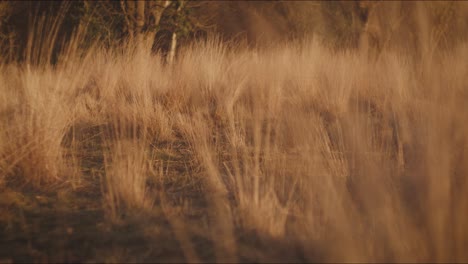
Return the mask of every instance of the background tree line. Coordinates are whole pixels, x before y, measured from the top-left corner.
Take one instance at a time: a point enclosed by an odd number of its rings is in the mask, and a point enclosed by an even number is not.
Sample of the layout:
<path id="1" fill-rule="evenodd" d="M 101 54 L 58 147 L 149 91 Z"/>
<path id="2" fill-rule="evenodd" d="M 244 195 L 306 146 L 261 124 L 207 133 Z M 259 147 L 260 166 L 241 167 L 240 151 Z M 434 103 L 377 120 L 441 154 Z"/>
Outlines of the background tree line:
<path id="1" fill-rule="evenodd" d="M 101 1 L 79 0 L 81 1 L 0 1 L 0 42 L 1 54 L 7 54 L 8 59 L 20 59 L 26 57 L 25 53 L 32 31 L 42 27 L 43 34 L 54 40 L 50 53 L 57 52 L 80 26 L 87 27 L 82 39 L 85 46 L 97 41 L 106 46 L 118 45 L 129 39 L 137 40 L 147 38 L 153 43 L 153 48 L 168 54 L 171 59 L 174 55 L 176 47 L 182 43 L 216 33 L 226 40 L 237 38 L 245 39 L 249 44 L 259 45 L 309 36 L 314 36 L 336 48 L 357 47 L 360 37 L 367 28 L 378 27 L 380 36 L 370 36 L 381 39 L 374 46 L 401 44 L 405 46 L 417 45 L 420 31 L 419 27 L 424 24 L 438 47 L 448 47 L 455 42 L 467 36 L 467 3 L 446 1 L 432 2 L 341 1 L 304 2 L 300 1 L 204 1 L 170 0 L 135 1 L 131 0 Z M 420 9 L 425 10 L 422 18 Z M 369 23 L 378 24 L 369 26 Z"/>

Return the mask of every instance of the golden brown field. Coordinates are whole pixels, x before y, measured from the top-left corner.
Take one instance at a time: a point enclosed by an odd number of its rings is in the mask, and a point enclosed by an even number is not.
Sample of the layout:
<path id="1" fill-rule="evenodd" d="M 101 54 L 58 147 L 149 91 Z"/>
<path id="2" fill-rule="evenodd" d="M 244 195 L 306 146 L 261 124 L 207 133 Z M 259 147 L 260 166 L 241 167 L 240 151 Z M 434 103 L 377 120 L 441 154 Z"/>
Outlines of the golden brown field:
<path id="1" fill-rule="evenodd" d="M 162 55 L 151 53 L 149 47 L 134 45 L 118 49 L 107 49 L 95 46 L 83 53 L 71 47 L 55 65 L 38 61 L 28 64 L 2 63 L 0 67 L 0 261 L 89 262 L 217 261 L 222 262 L 250 261 L 339 262 L 425 261 L 468 262 L 468 68 L 468 45 L 463 43 L 450 50 L 411 57 L 395 51 L 384 51 L 377 57 L 370 57 L 361 50 L 333 51 L 314 40 L 285 43 L 257 49 L 211 39 L 183 47 L 173 65 L 164 65 Z"/>

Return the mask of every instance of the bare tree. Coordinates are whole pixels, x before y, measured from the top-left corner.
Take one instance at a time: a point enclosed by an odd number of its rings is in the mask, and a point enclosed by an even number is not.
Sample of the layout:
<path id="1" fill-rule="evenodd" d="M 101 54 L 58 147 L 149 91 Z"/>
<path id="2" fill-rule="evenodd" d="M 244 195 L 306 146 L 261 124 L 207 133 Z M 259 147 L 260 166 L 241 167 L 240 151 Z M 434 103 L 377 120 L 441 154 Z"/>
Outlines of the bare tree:
<path id="1" fill-rule="evenodd" d="M 156 0 L 150 1 L 140 0 L 136 1 L 128 0 L 121 0 L 121 7 L 125 14 L 125 18 L 128 33 L 131 39 L 135 39 L 139 42 L 143 41 L 143 36 L 146 35 L 154 41 L 156 34 L 159 30 L 162 16 L 164 12 L 172 6 L 171 10 L 173 10 L 171 13 L 173 21 L 171 26 L 172 30 L 169 50 L 167 57 L 167 61 L 170 65 L 174 61 L 177 45 L 179 24 L 180 18 L 187 2 L 183 0 L 172 1 L 168 0 Z"/>
<path id="2" fill-rule="evenodd" d="M 179 16 L 184 7 L 186 2 L 182 0 L 181 0 L 176 10 L 175 17 L 176 15 L 175 29 L 172 33 L 171 42 L 169 53 L 167 59 L 168 63 L 171 64 L 173 63 L 175 56 L 177 44 L 177 35 L 178 21 L 177 17 Z"/>
<path id="3" fill-rule="evenodd" d="M 386 48 L 396 33 L 402 22 L 401 9 L 401 4 L 397 2 L 371 1 L 359 1 L 359 8 L 362 13 L 363 27 L 359 39 L 359 45 L 362 50 L 372 56 L 374 55 L 378 56 L 382 50 Z"/>
<path id="4" fill-rule="evenodd" d="M 131 39 L 136 38 L 137 40 L 141 40 L 144 34 L 147 34 L 154 39 L 154 37 L 158 31 L 158 27 L 160 23 L 161 17 L 165 10 L 171 5 L 172 1 L 168 0 L 154 0 L 150 1 L 140 0 L 136 1 L 130 0 L 120 0 L 121 7 L 125 15 L 125 21 L 127 26 L 126 30 L 128 34 Z"/>
<path id="5" fill-rule="evenodd" d="M 451 44 L 455 42 L 462 31 L 462 27 L 457 28 L 457 17 L 464 17 L 462 5 L 454 1 L 426 2 L 413 2 L 373 1 L 359 1 L 359 7 L 363 14 L 363 27 L 361 31 L 359 42 L 360 48 L 371 56 L 378 56 L 382 50 L 390 48 L 398 48 L 411 52 L 413 56 L 426 57 L 430 58 L 437 49 L 444 48 L 449 48 Z"/>

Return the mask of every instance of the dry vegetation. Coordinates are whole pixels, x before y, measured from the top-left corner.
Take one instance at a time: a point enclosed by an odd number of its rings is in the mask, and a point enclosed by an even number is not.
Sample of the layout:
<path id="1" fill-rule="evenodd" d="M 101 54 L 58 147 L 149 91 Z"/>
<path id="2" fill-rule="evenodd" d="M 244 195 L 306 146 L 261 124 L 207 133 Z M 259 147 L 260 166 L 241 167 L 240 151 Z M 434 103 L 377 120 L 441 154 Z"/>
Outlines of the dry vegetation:
<path id="1" fill-rule="evenodd" d="M 165 261 L 426 261 L 468 261 L 468 110 L 466 104 L 468 100 L 468 47 L 465 42 L 448 52 L 439 52 L 418 59 L 387 50 L 371 60 L 363 51 L 335 52 L 314 41 L 299 41 L 257 50 L 211 40 L 184 47 L 174 65 L 164 65 L 162 57 L 143 45 L 111 50 L 95 47 L 82 54 L 71 46 L 58 63 L 0 64 L 0 230 L 0 261 Z"/>

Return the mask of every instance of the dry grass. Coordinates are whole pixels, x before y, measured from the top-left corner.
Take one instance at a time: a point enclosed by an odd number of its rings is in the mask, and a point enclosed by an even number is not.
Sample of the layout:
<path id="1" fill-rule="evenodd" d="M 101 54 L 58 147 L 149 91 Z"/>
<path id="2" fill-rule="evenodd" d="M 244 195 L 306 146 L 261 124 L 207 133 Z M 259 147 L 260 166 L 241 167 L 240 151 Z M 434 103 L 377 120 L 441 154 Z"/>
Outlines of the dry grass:
<path id="1" fill-rule="evenodd" d="M 468 261 L 468 187 L 466 179 L 468 172 L 468 68 L 468 47 L 465 43 L 450 52 L 437 54 L 422 64 L 415 59 L 385 50 L 377 60 L 370 60 L 360 51 L 336 53 L 313 41 L 296 42 L 260 50 L 225 45 L 214 39 L 184 48 L 173 65 L 167 67 L 159 54 L 151 54 L 145 46 L 115 50 L 91 49 L 83 59 L 73 52 L 58 65 L 0 65 L 0 184 L 16 183 L 41 188 L 59 185 L 85 189 L 94 179 L 101 182 L 103 207 L 113 220 L 126 213 L 143 218 L 160 212 L 161 197 L 180 186 L 180 197 L 190 204 L 205 201 L 202 211 L 210 228 L 184 226 L 184 216 L 199 207 L 188 206 L 174 215 L 169 198 L 163 198 L 162 207 L 184 249 L 187 260 L 201 260 L 203 251 L 192 244 L 190 232 L 197 232 L 211 241 L 216 261 L 252 260 L 329 261 Z M 100 177 L 91 177 L 83 159 L 92 152 L 102 158 Z M 79 128 L 100 128 L 94 137 L 79 136 Z M 91 139 L 90 150 L 79 147 Z M 198 192 L 201 196 L 190 196 L 190 192 Z"/>

